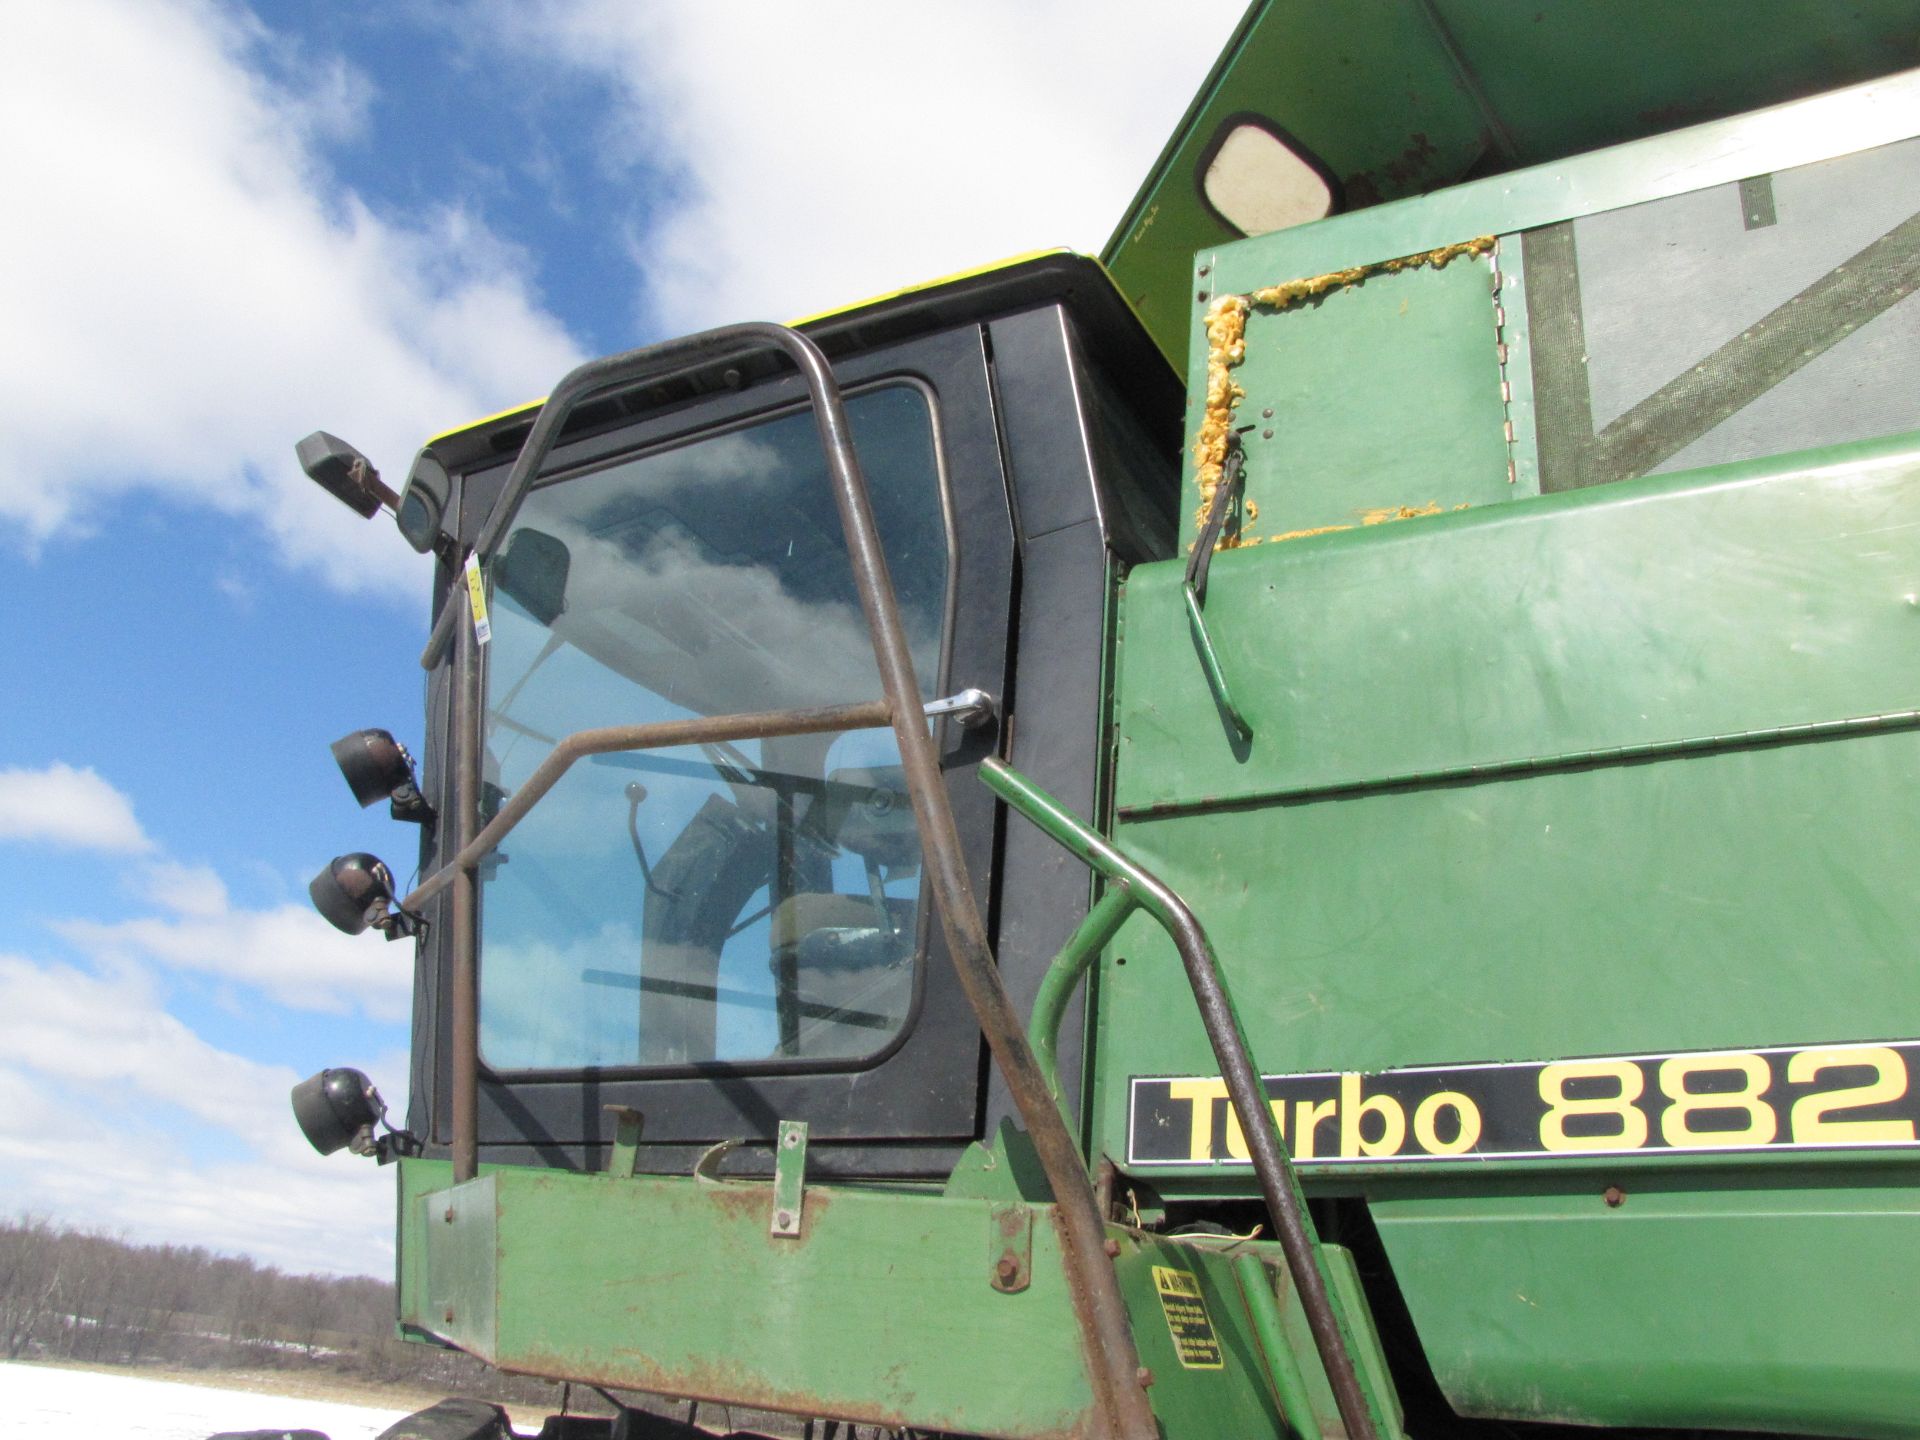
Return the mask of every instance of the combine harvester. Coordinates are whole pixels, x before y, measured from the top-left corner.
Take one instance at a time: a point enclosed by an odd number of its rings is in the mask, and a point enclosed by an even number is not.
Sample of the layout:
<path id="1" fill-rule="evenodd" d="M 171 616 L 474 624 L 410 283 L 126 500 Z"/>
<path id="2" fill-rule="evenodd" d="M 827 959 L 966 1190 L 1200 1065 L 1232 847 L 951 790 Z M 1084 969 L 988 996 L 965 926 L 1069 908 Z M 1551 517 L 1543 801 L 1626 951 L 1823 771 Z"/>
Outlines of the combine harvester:
<path id="1" fill-rule="evenodd" d="M 352 448 L 321 434 L 301 446 L 314 477 L 437 560 L 422 770 L 381 730 L 338 746 L 358 795 L 422 826 L 421 885 L 405 896 L 371 855 L 335 860 L 313 892 L 335 924 L 409 940 L 417 971 L 410 1114 L 396 1130 L 357 1071 L 324 1071 L 294 1093 L 309 1138 L 397 1161 L 401 1327 L 521 1374 L 910 1432 L 1053 1440 L 1738 1434 L 1920 1435 L 1920 300 L 1920 10 L 1913 2 L 1270 0 L 1248 13 L 1100 260 L 1043 253 L 786 327 L 742 324 L 585 364 L 536 405 L 434 438 L 396 496 Z M 492 1408 L 449 1404 L 390 1433 L 467 1440 L 510 1434 Z M 688 1434 L 684 1423 L 631 1409 L 613 1421 L 555 1416 L 548 1438 Z"/>

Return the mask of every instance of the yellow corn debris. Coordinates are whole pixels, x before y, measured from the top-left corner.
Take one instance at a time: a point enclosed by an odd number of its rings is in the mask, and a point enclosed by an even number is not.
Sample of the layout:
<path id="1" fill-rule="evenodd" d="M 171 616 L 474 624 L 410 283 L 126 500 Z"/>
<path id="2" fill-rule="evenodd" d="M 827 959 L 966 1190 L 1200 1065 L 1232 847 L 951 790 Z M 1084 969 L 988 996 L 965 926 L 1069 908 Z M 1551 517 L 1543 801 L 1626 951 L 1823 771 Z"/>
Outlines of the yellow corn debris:
<path id="1" fill-rule="evenodd" d="M 1233 379 L 1232 372 L 1245 358 L 1245 322 L 1252 307 L 1275 312 L 1374 276 L 1423 267 L 1441 268 L 1457 257 L 1489 254 L 1496 238 L 1489 235 L 1419 253 L 1289 281 L 1243 294 L 1221 295 L 1210 304 L 1204 322 L 1208 345 L 1205 406 L 1193 449 L 1199 498 L 1195 528 L 1203 526 L 1223 471 L 1235 410 L 1245 391 Z M 1398 507 L 1364 523 L 1436 513 L 1438 506 L 1419 510 Z M 1271 538 L 1289 539 L 1346 527 L 1337 526 L 1292 532 Z M 1249 541 L 1223 534 L 1217 548 L 1231 548 Z"/>

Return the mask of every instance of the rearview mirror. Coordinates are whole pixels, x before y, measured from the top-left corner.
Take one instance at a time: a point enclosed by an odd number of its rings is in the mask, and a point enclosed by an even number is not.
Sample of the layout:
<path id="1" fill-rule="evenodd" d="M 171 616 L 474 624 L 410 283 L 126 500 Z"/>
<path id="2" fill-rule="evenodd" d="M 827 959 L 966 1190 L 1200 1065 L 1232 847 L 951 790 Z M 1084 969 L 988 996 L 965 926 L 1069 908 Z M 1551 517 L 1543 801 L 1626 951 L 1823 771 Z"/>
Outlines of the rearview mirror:
<path id="1" fill-rule="evenodd" d="M 570 553 L 564 541 L 536 529 L 522 528 L 514 532 L 492 566 L 494 586 L 513 600 L 540 624 L 550 627 L 565 609 L 565 597 L 570 569 Z"/>

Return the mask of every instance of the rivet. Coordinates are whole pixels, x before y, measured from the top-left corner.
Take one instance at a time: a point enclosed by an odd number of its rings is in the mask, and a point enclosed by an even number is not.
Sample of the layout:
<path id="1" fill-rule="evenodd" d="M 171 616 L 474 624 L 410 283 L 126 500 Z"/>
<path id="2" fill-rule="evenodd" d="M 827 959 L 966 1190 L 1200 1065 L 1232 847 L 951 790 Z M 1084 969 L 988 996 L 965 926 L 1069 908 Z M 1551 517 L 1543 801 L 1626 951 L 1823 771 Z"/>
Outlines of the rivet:
<path id="1" fill-rule="evenodd" d="M 443 1219 L 445 1223 L 452 1224 L 455 1218 L 455 1212 L 453 1206 L 449 1205 L 445 1208 L 443 1215 Z"/>
<path id="2" fill-rule="evenodd" d="M 791 1211 L 781 1210 L 775 1213 L 775 1224 L 777 1228 L 784 1231 L 793 1228 L 793 1216 Z"/>
<path id="3" fill-rule="evenodd" d="M 449 1324 L 453 1323 L 455 1318 L 455 1313 L 452 1307 L 447 1307 L 443 1313 L 443 1322 Z"/>
<path id="4" fill-rule="evenodd" d="M 1210 293 L 1205 290 L 1199 290 L 1196 297 L 1198 302 L 1205 303 L 1210 299 Z"/>
<path id="5" fill-rule="evenodd" d="M 1212 266 L 1202 264 L 1197 271 L 1197 276 L 1205 278 L 1210 272 Z"/>
<path id="6" fill-rule="evenodd" d="M 1262 414 L 1262 418 L 1267 419 L 1273 418 L 1274 414 L 1273 408 L 1268 407 L 1263 409 Z"/>
<path id="7" fill-rule="evenodd" d="M 1020 1272 L 1020 1266 L 1014 1254 L 1006 1253 L 1000 1258 L 996 1266 L 996 1275 L 1002 1285 L 1010 1285 L 1016 1281 Z"/>
<path id="8" fill-rule="evenodd" d="M 1121 1247 L 1117 1239 L 1109 1238 L 1104 1241 L 1103 1248 L 1106 1255 L 1110 1258 L 1115 1258 L 1119 1256 Z"/>
<path id="9" fill-rule="evenodd" d="M 1262 429 L 1262 438 L 1270 440 L 1274 437 L 1274 431 L 1270 428 Z"/>
<path id="10" fill-rule="evenodd" d="M 1136 1371 L 1136 1381 L 1143 1389 L 1151 1386 L 1154 1382 L 1154 1376 L 1152 1370 L 1145 1366 L 1140 1366 Z"/>
<path id="11" fill-rule="evenodd" d="M 1610 1208 L 1617 1208 L 1622 1205 L 1626 1197 L 1626 1192 L 1618 1186 L 1609 1186 L 1603 1193 L 1604 1202 Z"/>

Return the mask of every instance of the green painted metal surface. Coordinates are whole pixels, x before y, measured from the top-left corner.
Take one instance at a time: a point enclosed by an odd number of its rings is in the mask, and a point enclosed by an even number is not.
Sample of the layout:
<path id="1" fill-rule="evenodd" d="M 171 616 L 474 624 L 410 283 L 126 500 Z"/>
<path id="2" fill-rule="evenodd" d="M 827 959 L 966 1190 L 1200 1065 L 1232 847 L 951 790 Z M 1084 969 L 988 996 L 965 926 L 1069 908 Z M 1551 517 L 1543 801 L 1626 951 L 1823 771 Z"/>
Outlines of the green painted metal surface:
<path id="1" fill-rule="evenodd" d="M 1858 1436 L 1911 1436 L 1920 1420 L 1920 1381 L 1914 1374 L 1915 1255 L 1920 1252 L 1920 1192 L 1907 1183 L 1854 1174 L 1847 1188 L 1675 1189 L 1625 1178 L 1625 1200 L 1609 1208 L 1596 1186 L 1578 1194 L 1480 1193 L 1375 1199 L 1372 1212 L 1440 1385 L 1463 1413 L 1603 1425 L 1712 1426 Z"/>
<path id="2" fill-rule="evenodd" d="M 1400 510 L 1494 504 L 1510 499 L 1492 264 L 1487 257 L 1462 256 L 1445 266 L 1386 274 L 1331 292 L 1315 303 L 1272 312 L 1256 307 L 1246 321 L 1246 358 L 1233 377 L 1248 392 L 1237 417 L 1246 427 L 1246 500 L 1258 509 L 1242 536 L 1263 539 L 1330 526 L 1359 526 Z"/>
<path id="3" fill-rule="evenodd" d="M 1054 1229 L 1044 1213 L 1032 1229 L 1032 1284 L 1015 1294 L 993 1288 L 988 1260 L 993 1201 L 874 1189 L 808 1187 L 799 1238 L 769 1236 L 773 1188 L 767 1184 L 593 1175 L 503 1167 L 455 1188 L 444 1165 L 408 1161 L 403 1192 L 401 1320 L 510 1370 L 886 1425 L 1032 1438 L 1082 1433 L 1090 1401 Z"/>
<path id="4" fill-rule="evenodd" d="M 444 1340 L 510 1370 L 876 1423 L 1017 1438 L 1087 1434 L 1089 1403 L 1049 1205 L 1029 1203 L 1020 1138 L 976 1148 L 944 1195 L 903 1190 L 808 1187 L 802 1235 L 786 1242 L 768 1237 L 771 1185 L 495 1168 L 459 1187 L 441 1162 L 406 1160 L 400 1170 L 402 1326 Z M 1274 1365 L 1282 1366 L 1323 1434 L 1340 1434 L 1336 1408 L 1276 1245 L 1201 1237 L 1188 1241 L 1113 1227 L 1114 1263 L 1138 1342 L 1153 1407 L 1167 1438 L 1284 1435 Z M 1382 1354 L 1350 1254 L 1324 1247 L 1332 1291 L 1368 1385 L 1391 1396 Z M 1009 1211 L 1023 1218 L 1018 1246 L 1032 1257 L 1024 1287 L 1010 1293 L 990 1283 L 993 1262 L 1005 1251 Z M 1256 1266 L 1271 1310 L 1264 1345 L 1236 1260 Z M 1391 1401 L 1383 1434 L 1401 1433 Z"/>
<path id="5" fill-rule="evenodd" d="M 1193 251 L 1237 238 L 1239 234 L 1210 211 L 1201 199 L 1198 170 L 1228 116 L 1271 116 L 1323 162 L 1353 197 L 1394 198 L 1459 177 L 1480 151 L 1480 119 L 1416 5 L 1400 0 L 1365 0 L 1344 6 L 1255 5 L 1102 256 L 1158 341 L 1176 357 L 1185 344 Z M 1382 92 L 1393 95 L 1395 103 L 1381 104 Z"/>
<path id="6" fill-rule="evenodd" d="M 1248 1436 L 1285 1434 L 1290 1399 L 1325 1436 L 1344 1435 L 1331 1389 L 1318 1363 L 1305 1316 L 1291 1287 L 1277 1245 L 1195 1237 L 1174 1239 L 1115 1229 L 1121 1252 L 1115 1262 L 1145 1367 L 1151 1372 L 1153 1404 L 1169 1435 Z M 1325 1246 L 1331 1296 L 1341 1312 L 1364 1382 L 1374 1394 L 1393 1396 L 1393 1390 L 1351 1255 L 1341 1247 Z M 1402 1418 L 1396 1402 L 1390 1400 L 1378 1426 L 1382 1437 L 1400 1436 Z M 1263 1331 L 1250 1285 L 1265 1285 L 1273 1324 Z M 1204 1324 L 1216 1343 L 1210 1356 Z M 1269 1349 L 1268 1337 L 1282 1342 Z"/>
<path id="7" fill-rule="evenodd" d="M 1127 587 L 1116 800 L 1123 818 L 1161 807 L 1374 786 L 1437 771 L 1905 711 L 1920 701 L 1910 668 L 1920 636 L 1915 553 L 1896 537 L 1920 520 L 1920 447 L 1899 438 L 1849 447 L 1808 468 L 1791 458 L 1638 481 L 1221 553 L 1212 564 L 1208 610 L 1214 643 L 1257 732 L 1251 746 L 1237 747 L 1219 718 L 1188 633 L 1177 562 L 1136 568 Z"/>
<path id="8" fill-rule="evenodd" d="M 1255 731 L 1243 744 L 1219 716 L 1185 622 L 1178 562 L 1136 568 L 1126 585 L 1118 685 L 1117 843 L 1179 890 L 1206 925 L 1267 1075 L 1901 1039 L 1919 1030 L 1920 836 L 1911 819 L 1920 761 L 1920 445 L 1905 437 L 1225 552 L 1211 570 L 1208 622 Z M 1920 1289 L 1914 1149 L 1894 1149 L 1366 1162 L 1336 1112 L 1287 1134 L 1306 1187 L 1368 1197 L 1424 1347 L 1462 1413 L 1655 1425 L 1774 1425 L 1820 1433 L 1881 1433 L 1916 1397 L 1911 1346 L 1889 1340 L 1891 1296 Z M 1213 1073 L 1173 948 L 1137 916 L 1117 935 L 1100 970 L 1096 1145 L 1127 1156 L 1130 1077 Z M 1251 1192 L 1247 1166 L 1223 1159 L 1133 1170 L 1165 1196 Z M 1800 1367 L 1788 1338 L 1755 1339 L 1765 1298 L 1818 1334 Z M 1633 1197 L 1615 1213 L 1598 1196 L 1617 1182 Z"/>
<path id="9" fill-rule="evenodd" d="M 1915 18 L 1908 0 L 1879 0 L 1842 7 L 1775 7 L 1757 27 L 1746 0 L 1630 0 L 1598 6 L 1583 0 L 1540 0 L 1524 10 L 1482 0 L 1359 0 L 1341 6 L 1275 0 L 1253 6 L 1109 240 L 1103 256 L 1167 353 L 1182 354 L 1195 287 L 1190 258 L 1240 238 L 1203 200 L 1204 168 L 1228 127 L 1255 116 L 1275 125 L 1323 166 L 1352 216 L 1286 233 L 1305 237 L 1325 230 L 1325 244 L 1347 257 L 1289 272 L 1301 276 L 1496 229 L 1486 225 L 1369 256 L 1348 242 L 1368 207 L 1445 187 L 1477 205 L 1502 192 L 1511 171 L 1904 70 L 1914 63 Z M 1798 126 L 1800 143 L 1873 143 L 1857 123 Z M 1659 183 L 1663 168 L 1636 154 L 1618 173 L 1638 184 Z M 1468 173 L 1496 175 L 1493 180 L 1458 184 Z"/>

